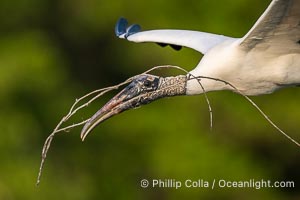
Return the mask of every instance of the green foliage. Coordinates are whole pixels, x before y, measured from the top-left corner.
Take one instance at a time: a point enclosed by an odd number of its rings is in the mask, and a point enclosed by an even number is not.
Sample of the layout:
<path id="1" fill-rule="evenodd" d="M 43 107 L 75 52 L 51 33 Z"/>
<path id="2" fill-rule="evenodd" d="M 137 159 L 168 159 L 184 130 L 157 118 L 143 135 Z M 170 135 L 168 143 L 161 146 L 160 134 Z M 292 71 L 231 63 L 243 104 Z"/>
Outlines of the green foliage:
<path id="1" fill-rule="evenodd" d="M 54 1 L 28 0 L 24 1 L 2 0 L 0 4 L 0 94 L 1 109 L 0 116 L 1 137 L 0 144 L 0 199 L 167 199 L 298 199 L 300 194 L 297 185 L 300 181 L 299 166 L 299 149 L 280 134 L 264 120 L 254 108 L 241 97 L 230 92 L 218 92 L 209 94 L 214 113 L 214 127 L 210 132 L 208 109 L 203 96 L 181 97 L 160 100 L 136 110 L 126 112 L 105 122 L 94 130 L 83 144 L 79 139 L 80 128 L 75 128 L 70 132 L 56 137 L 49 152 L 40 186 L 36 188 L 35 184 L 43 142 L 77 97 L 95 89 L 118 83 L 155 65 L 172 64 L 191 70 L 201 58 L 200 54 L 188 49 L 177 52 L 151 44 L 133 44 L 116 38 L 113 32 L 115 21 L 122 16 L 127 17 L 131 23 L 140 23 L 144 29 L 169 28 L 191 29 L 217 33 L 237 37 L 243 36 L 268 5 L 269 0 L 218 0 L 184 1 L 158 0 L 148 1 L 68 0 Z M 296 188 L 263 188 L 258 190 L 253 188 L 182 188 L 178 190 L 171 188 L 140 188 L 141 179 L 166 179 L 168 178 L 183 181 L 187 179 L 212 181 L 214 179 L 237 180 L 262 179 L 276 181 L 290 180 L 295 182 Z M 269 95 L 253 98 L 279 126 L 299 141 L 298 88 L 291 88 Z M 77 114 L 73 122 L 84 119 L 92 114 L 111 97 L 110 94 Z"/>

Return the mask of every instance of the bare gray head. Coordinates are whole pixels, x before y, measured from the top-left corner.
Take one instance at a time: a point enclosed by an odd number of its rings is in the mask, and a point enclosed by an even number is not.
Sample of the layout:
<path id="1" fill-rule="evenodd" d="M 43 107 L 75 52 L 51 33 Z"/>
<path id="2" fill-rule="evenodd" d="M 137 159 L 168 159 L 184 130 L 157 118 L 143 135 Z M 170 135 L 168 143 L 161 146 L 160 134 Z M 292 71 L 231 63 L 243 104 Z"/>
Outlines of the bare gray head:
<path id="1" fill-rule="evenodd" d="M 186 85 L 187 77 L 183 75 L 172 77 L 160 77 L 148 74 L 144 74 L 139 76 L 135 79 L 125 88 L 104 105 L 99 111 L 95 113 L 85 125 L 82 130 L 81 134 L 81 138 L 83 141 L 90 131 L 102 122 L 107 119 L 124 111 L 131 109 L 150 103 L 155 100 L 169 96 L 186 95 Z"/>

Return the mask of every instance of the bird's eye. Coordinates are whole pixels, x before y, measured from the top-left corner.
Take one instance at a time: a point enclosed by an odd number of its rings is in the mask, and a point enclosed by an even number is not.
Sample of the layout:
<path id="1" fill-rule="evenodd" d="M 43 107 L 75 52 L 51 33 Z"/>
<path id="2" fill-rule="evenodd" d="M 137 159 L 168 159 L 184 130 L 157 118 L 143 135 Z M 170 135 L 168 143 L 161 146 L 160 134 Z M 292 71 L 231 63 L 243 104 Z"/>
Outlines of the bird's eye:
<path id="1" fill-rule="evenodd" d="M 151 85 L 151 81 L 147 80 L 144 82 L 144 86 L 146 87 L 150 87 Z"/>

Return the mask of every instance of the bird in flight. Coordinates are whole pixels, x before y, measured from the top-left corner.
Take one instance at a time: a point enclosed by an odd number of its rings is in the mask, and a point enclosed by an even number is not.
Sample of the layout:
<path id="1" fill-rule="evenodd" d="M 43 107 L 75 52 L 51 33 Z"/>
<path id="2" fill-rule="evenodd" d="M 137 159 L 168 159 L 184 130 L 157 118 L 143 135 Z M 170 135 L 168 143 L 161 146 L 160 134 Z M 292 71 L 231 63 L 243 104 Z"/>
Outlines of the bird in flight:
<path id="1" fill-rule="evenodd" d="M 136 24 L 129 26 L 127 20 L 123 18 L 119 19 L 115 28 L 115 32 L 118 37 L 133 42 L 153 42 L 163 46 L 169 45 L 178 51 L 182 47 L 191 48 L 203 54 L 204 56 L 196 67 L 186 75 L 181 75 L 173 77 L 161 77 L 148 74 L 141 75 L 135 79 L 126 87 L 101 108 L 98 112 L 93 115 L 83 128 L 81 134 L 81 139 L 84 140 L 90 131 L 96 126 L 105 120 L 124 111 L 146 104 L 158 99 L 171 96 L 184 95 L 195 95 L 205 93 L 203 92 L 226 90 L 239 91 L 245 95 L 259 95 L 268 94 L 285 87 L 300 85 L 300 0 L 273 0 L 265 11 L 254 25 L 244 37 L 240 38 L 234 38 L 226 36 L 202 32 L 186 30 L 173 30 L 173 29 L 142 31 L 139 25 Z"/>

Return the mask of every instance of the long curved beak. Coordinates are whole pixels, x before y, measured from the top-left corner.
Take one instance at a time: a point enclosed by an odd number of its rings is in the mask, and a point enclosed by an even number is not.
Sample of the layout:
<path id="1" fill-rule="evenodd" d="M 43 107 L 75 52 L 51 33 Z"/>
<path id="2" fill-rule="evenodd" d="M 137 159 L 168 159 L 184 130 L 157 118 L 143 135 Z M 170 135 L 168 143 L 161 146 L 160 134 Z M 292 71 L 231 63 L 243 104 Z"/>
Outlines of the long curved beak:
<path id="1" fill-rule="evenodd" d="M 102 122 L 108 119 L 113 116 L 118 114 L 124 111 L 137 106 L 137 99 L 135 102 L 134 96 L 136 95 L 134 90 L 131 89 L 130 85 L 129 85 L 119 93 L 115 96 L 108 102 L 90 118 L 90 119 L 84 126 L 81 132 L 81 138 L 83 142 L 89 133 L 89 132 Z"/>
<path id="2" fill-rule="evenodd" d="M 119 93 L 115 96 L 90 118 L 88 122 L 84 126 L 81 132 L 81 138 L 83 142 L 87 135 L 98 125 L 105 120 L 124 111 L 143 105 L 147 104 L 158 99 L 168 96 L 184 95 L 186 92 L 186 76 L 181 75 L 174 77 L 168 77 L 164 78 L 147 74 L 145 74 L 138 77 L 134 80 L 125 88 Z"/>

